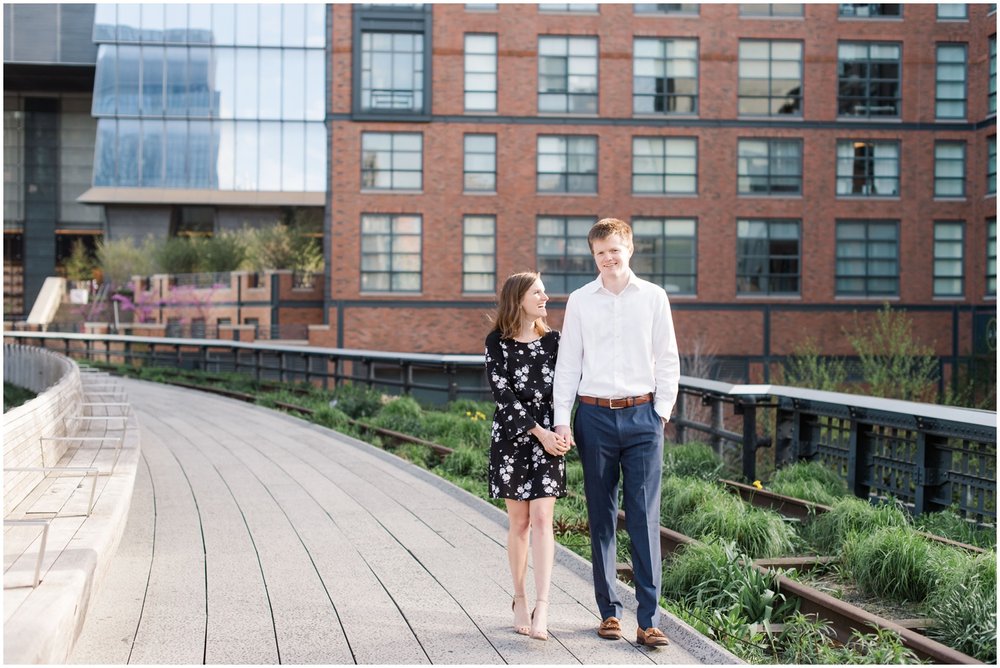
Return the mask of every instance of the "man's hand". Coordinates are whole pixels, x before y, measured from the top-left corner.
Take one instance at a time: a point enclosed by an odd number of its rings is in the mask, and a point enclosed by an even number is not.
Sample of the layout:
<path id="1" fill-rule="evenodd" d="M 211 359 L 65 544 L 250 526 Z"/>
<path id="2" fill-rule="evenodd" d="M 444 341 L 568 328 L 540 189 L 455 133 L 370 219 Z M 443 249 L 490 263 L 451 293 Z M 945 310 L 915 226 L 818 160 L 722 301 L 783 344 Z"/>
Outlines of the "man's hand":
<path id="1" fill-rule="evenodd" d="M 560 436 L 564 438 L 566 443 L 568 447 L 572 447 L 575 445 L 575 441 L 573 438 L 572 431 L 568 425 L 557 425 L 555 428 L 555 432 Z"/>

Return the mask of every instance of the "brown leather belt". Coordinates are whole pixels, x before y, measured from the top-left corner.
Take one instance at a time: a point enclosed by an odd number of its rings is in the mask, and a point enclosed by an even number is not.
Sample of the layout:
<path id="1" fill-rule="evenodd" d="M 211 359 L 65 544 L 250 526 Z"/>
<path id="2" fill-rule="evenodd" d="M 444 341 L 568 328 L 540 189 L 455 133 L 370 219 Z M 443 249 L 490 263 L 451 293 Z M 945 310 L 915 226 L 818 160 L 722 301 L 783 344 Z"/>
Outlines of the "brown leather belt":
<path id="1" fill-rule="evenodd" d="M 651 392 L 644 395 L 629 397 L 609 399 L 579 395 L 578 398 L 581 403 L 598 406 L 614 410 L 642 405 L 648 403 L 653 400 L 654 394 Z"/>

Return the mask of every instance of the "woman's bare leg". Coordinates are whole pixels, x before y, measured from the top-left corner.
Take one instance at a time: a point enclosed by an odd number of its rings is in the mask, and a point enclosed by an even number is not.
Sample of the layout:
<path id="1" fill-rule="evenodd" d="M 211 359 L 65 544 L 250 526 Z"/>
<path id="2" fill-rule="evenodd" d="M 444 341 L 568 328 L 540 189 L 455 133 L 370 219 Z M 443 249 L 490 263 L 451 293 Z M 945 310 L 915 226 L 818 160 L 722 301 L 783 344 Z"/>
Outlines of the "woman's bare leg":
<path id="1" fill-rule="evenodd" d="M 554 557 L 553 513 L 556 497 L 544 497 L 530 501 L 529 509 L 531 542 L 536 590 L 536 602 L 530 636 L 540 639 L 547 639 L 547 623 L 548 605 Z"/>
<path id="2" fill-rule="evenodd" d="M 530 627 L 530 617 L 526 597 L 526 579 L 528 564 L 528 556 L 530 528 L 529 502 L 506 499 L 509 524 L 507 550 L 514 590 L 514 627 L 517 632 L 526 635 Z"/>

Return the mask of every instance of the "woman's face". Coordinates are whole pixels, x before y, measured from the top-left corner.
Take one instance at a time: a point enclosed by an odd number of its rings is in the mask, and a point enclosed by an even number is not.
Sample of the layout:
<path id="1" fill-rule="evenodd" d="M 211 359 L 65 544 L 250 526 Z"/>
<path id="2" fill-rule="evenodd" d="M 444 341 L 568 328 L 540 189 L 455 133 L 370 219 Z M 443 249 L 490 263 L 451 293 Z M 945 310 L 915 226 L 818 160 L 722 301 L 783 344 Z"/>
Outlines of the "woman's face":
<path id="1" fill-rule="evenodd" d="M 525 294 L 521 302 L 521 309 L 526 319 L 534 321 L 547 315 L 546 308 L 548 297 L 545 292 L 544 285 L 538 278 Z"/>

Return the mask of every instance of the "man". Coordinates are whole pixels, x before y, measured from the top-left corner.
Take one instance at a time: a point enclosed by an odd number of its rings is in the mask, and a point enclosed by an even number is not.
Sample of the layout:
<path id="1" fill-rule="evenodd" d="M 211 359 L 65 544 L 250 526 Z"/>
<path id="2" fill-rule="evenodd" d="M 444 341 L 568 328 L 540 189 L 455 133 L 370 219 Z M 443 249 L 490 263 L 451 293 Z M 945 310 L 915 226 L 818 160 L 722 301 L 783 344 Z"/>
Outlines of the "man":
<path id="1" fill-rule="evenodd" d="M 668 639 L 658 627 L 661 578 L 659 519 L 664 425 L 669 418 L 678 393 L 680 364 L 669 303 L 665 290 L 635 276 L 628 265 L 633 252 L 631 227 L 620 219 L 606 218 L 595 223 L 587 238 L 600 276 L 571 294 L 567 303 L 554 379 L 554 421 L 557 433 L 576 443 L 582 462 L 590 528 L 595 597 L 603 620 L 597 634 L 606 639 L 622 638 L 620 622 L 623 606 L 616 593 L 616 536 L 619 479 L 621 473 L 626 524 L 632 547 L 632 562 L 637 601 L 637 643 L 653 647 L 668 645 Z M 572 430 L 568 427 L 571 410 L 575 399 L 580 400 Z"/>

